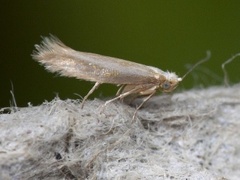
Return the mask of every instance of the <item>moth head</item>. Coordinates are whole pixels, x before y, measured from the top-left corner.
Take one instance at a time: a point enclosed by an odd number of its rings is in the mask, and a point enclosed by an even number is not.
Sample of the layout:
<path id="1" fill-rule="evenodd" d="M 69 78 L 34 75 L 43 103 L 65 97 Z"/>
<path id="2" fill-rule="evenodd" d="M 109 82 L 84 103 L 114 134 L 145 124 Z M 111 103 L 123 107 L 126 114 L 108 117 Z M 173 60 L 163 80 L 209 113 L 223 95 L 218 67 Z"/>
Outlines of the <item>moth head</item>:
<path id="1" fill-rule="evenodd" d="M 184 76 L 181 77 L 183 78 L 179 78 L 175 73 L 171 72 L 165 72 L 163 73 L 162 71 L 163 77 L 160 79 L 162 79 L 160 84 L 159 87 L 163 92 L 169 92 L 173 91 L 182 80 L 195 68 L 199 65 L 209 60 L 211 56 L 211 52 L 209 51 L 206 52 L 206 57 L 199 61 L 194 65 L 189 70 Z"/>
<path id="2" fill-rule="evenodd" d="M 170 92 L 174 90 L 178 85 L 181 80 L 182 82 L 182 78 L 180 78 L 174 73 L 170 72 L 166 72 L 164 75 L 164 77 L 165 77 L 163 81 L 161 82 L 160 87 L 163 92 Z"/>

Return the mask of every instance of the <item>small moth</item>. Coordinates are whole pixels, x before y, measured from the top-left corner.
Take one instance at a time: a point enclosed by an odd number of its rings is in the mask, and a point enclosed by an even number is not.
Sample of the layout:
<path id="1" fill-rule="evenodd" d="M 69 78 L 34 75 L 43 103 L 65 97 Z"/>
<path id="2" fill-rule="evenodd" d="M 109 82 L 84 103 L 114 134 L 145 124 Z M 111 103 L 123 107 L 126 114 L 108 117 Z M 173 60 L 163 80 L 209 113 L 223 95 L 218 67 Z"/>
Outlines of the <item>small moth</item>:
<path id="1" fill-rule="evenodd" d="M 115 98 L 112 99 L 105 102 L 106 105 L 115 100 L 124 98 L 131 95 L 140 96 L 147 96 L 137 108 L 134 114 L 134 117 L 139 108 L 156 93 L 157 89 L 164 92 L 169 92 L 173 91 L 189 72 L 198 65 L 208 60 L 210 56 L 209 52 L 207 53 L 207 57 L 203 59 L 193 66 L 182 78 L 177 76 L 174 72 L 165 72 L 158 68 L 124 60 L 116 58 L 85 52 L 80 52 L 72 49 L 64 44 L 56 37 L 51 35 L 50 37 L 44 37 L 42 43 L 39 45 L 35 45 L 36 50 L 32 54 L 33 59 L 44 65 L 47 70 L 51 72 L 58 72 L 62 76 L 73 77 L 84 80 L 95 82 L 95 84 L 92 88 L 82 100 L 82 108 L 87 98 L 97 89 L 99 85 L 105 83 L 114 84 L 120 87 Z"/>

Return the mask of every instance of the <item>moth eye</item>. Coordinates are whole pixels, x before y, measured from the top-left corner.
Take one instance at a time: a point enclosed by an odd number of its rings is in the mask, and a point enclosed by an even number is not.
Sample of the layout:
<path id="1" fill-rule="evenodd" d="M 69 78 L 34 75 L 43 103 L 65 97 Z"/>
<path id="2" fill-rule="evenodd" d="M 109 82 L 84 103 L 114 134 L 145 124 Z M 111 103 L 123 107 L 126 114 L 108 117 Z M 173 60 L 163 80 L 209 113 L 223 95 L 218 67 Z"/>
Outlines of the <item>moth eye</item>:
<path id="1" fill-rule="evenodd" d="M 162 84 L 162 88 L 166 90 L 170 88 L 171 86 L 169 82 L 167 81 Z"/>

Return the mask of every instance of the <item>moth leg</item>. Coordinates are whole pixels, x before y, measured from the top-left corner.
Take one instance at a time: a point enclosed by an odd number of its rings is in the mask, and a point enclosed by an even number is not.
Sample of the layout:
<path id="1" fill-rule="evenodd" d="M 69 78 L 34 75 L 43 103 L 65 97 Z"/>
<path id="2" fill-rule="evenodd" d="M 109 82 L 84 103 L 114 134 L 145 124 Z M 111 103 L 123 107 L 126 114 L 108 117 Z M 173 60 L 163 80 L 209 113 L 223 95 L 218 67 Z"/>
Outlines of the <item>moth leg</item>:
<path id="1" fill-rule="evenodd" d="M 136 87 L 131 90 L 121 94 L 114 98 L 105 102 L 104 106 L 105 106 L 110 103 L 118 99 L 124 98 L 125 97 L 129 95 L 134 93 L 139 92 L 139 87 L 138 86 Z"/>
<path id="2" fill-rule="evenodd" d="M 121 85 L 116 94 L 116 96 L 119 96 L 121 93 L 123 89 L 126 85 Z"/>
<path id="3" fill-rule="evenodd" d="M 142 107 L 144 103 L 145 103 L 154 95 L 156 91 L 152 91 L 152 93 L 143 100 L 141 104 L 137 107 L 132 118 L 132 120 L 134 120 L 136 116 L 137 111 Z"/>
<path id="4" fill-rule="evenodd" d="M 85 102 L 90 95 L 98 88 L 101 83 L 98 82 L 97 81 L 88 93 L 87 96 L 86 94 L 82 101 L 81 106 L 82 109 L 83 107 Z"/>

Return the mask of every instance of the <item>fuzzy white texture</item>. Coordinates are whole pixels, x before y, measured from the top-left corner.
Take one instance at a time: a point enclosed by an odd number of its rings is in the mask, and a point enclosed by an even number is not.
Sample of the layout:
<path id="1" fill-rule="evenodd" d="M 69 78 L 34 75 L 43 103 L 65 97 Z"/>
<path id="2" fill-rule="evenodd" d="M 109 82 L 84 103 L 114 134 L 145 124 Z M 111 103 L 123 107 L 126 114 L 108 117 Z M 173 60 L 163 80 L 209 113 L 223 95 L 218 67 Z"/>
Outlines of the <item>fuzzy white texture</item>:
<path id="1" fill-rule="evenodd" d="M 46 102 L 39 106 L 33 107 L 20 108 L 7 114 L 0 114 L 0 179 L 105 179 L 149 179 L 153 180 L 170 179 L 196 179 L 200 180 L 213 179 L 239 179 L 240 175 L 239 169 L 240 165 L 240 84 L 229 88 L 221 87 L 214 87 L 207 89 L 188 91 L 171 95 L 161 95 L 153 98 L 138 111 L 137 120 L 133 121 L 131 119 L 135 109 L 120 102 L 113 102 L 102 111 L 101 106 L 105 102 L 97 99 L 91 101 L 87 101 L 84 108 L 80 110 L 80 102 L 76 100 L 62 100 L 56 98 L 50 102 Z"/>

